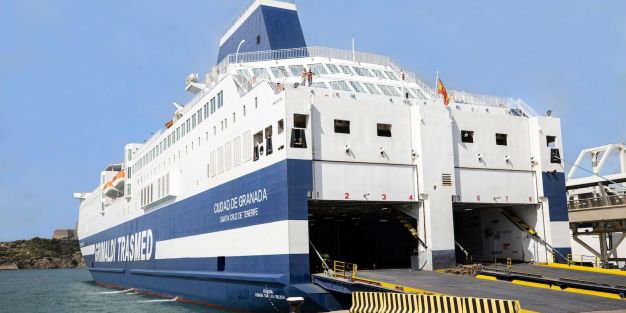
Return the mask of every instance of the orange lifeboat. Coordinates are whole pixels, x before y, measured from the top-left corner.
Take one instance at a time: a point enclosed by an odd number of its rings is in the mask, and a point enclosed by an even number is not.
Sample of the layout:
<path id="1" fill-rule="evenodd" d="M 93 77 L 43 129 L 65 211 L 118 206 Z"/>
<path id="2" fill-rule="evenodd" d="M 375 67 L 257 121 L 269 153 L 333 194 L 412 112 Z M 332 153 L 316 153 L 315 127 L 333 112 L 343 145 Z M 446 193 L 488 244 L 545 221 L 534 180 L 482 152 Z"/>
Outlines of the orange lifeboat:
<path id="1" fill-rule="evenodd" d="M 123 171 L 119 172 L 118 172 L 112 180 L 112 186 L 120 192 L 123 192 L 124 188 L 125 180 L 125 172 Z"/>

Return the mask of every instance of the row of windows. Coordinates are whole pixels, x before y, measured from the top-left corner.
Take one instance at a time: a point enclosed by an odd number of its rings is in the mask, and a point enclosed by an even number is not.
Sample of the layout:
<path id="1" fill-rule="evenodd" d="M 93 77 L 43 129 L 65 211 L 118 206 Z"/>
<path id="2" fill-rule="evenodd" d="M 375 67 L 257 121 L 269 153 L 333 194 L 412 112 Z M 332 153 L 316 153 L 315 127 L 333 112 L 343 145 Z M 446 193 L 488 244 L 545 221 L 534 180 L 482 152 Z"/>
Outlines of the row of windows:
<path id="1" fill-rule="evenodd" d="M 170 194 L 170 177 L 169 173 L 162 176 L 157 179 L 156 184 L 152 183 L 145 187 L 141 189 L 140 194 L 140 206 L 143 207 L 152 203 Z M 154 197 L 155 191 L 155 185 L 156 187 L 156 198 Z"/>
<path id="2" fill-rule="evenodd" d="M 464 143 L 474 143 L 474 131 L 468 130 L 461 130 L 461 141 Z M 508 135 L 503 133 L 495 133 L 495 139 L 496 145 L 507 146 L 508 144 Z M 546 146 L 552 148 L 556 147 L 556 136 L 546 136 Z"/>
<path id="3" fill-rule="evenodd" d="M 334 133 L 350 134 L 350 120 L 340 120 L 334 119 Z M 377 136 L 384 137 L 392 137 L 392 124 L 376 123 Z"/>
<path id="4" fill-rule="evenodd" d="M 295 65 L 270 67 L 271 74 L 277 79 L 288 77 L 300 77 L 304 71 L 309 69 L 316 75 L 341 74 L 362 76 L 363 77 L 374 77 L 387 80 L 399 81 L 400 77 L 395 72 L 387 70 L 370 69 L 362 67 L 343 65 L 338 65 L 329 63 L 325 64 L 319 63 L 314 63 L 312 64 L 307 64 L 308 69 L 299 64 Z M 260 78 L 269 79 L 270 77 L 269 73 L 266 68 L 253 68 L 252 72 L 255 77 Z M 243 76 L 248 76 L 247 73 L 240 72 Z"/>
<path id="5" fill-rule="evenodd" d="M 171 128 L 171 132 L 143 156 L 133 167 L 129 168 L 129 179 L 134 167 L 136 172 L 139 171 L 145 166 L 176 143 L 193 129 L 199 125 L 217 110 L 224 106 L 223 91 L 220 91 L 219 93 L 189 117 L 180 125 L 175 128 Z M 225 129 L 225 122 L 222 120 L 222 129 Z M 216 131 L 215 126 L 213 131 Z"/>

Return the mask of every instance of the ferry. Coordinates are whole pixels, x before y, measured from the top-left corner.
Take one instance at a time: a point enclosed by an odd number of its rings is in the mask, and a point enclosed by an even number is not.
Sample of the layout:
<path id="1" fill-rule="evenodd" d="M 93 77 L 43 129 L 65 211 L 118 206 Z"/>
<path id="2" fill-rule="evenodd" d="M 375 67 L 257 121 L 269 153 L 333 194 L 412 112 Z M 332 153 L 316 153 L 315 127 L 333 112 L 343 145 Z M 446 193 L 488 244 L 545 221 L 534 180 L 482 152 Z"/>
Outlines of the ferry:
<path id="1" fill-rule="evenodd" d="M 216 65 L 205 74 L 189 74 L 184 87 L 191 94 L 189 102 L 176 106 L 170 121 L 143 143 L 129 143 L 119 152 L 124 161 L 108 164 L 100 174 L 97 188 L 73 195 L 80 200 L 77 231 L 84 261 L 95 282 L 102 285 L 134 290 L 222 308 L 260 312 L 288 311 L 288 297 L 303 297 L 305 313 L 342 309 L 347 303 L 333 289 L 314 281 L 311 274 L 337 271 L 335 259 L 357 263 L 364 269 L 405 268 L 426 272 L 454 266 L 469 254 L 531 262 L 554 262 L 553 255 L 570 253 L 560 122 L 556 117 L 539 115 L 521 99 L 479 95 L 445 88 L 442 81 L 428 83 L 384 55 L 307 45 L 296 8 L 292 1 L 260 0 L 253 1 L 221 37 Z M 524 224 L 537 231 L 529 236 Z"/>

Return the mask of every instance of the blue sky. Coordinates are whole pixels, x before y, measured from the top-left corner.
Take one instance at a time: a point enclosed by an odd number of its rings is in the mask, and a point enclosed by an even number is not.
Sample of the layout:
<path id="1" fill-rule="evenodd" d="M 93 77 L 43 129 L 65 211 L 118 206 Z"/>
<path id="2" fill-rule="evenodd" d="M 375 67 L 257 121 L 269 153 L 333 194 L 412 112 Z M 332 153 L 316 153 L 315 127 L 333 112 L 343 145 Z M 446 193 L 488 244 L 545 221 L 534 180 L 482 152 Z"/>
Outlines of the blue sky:
<path id="1" fill-rule="evenodd" d="M 183 104 L 190 96 L 184 90 L 184 78 L 191 72 L 205 73 L 215 63 L 219 38 L 229 24 L 247 5 L 248 1 L 163 1 L 62 1 L 0 0 L 0 241 L 28 238 L 35 236 L 49 237 L 55 228 L 73 227 L 76 221 L 78 202 L 72 198 L 72 192 L 92 190 L 98 183 L 98 174 L 107 164 L 122 160 L 124 143 L 141 142 L 170 119 L 173 112 L 172 100 Z M 448 88 L 480 93 L 523 98 L 540 113 L 550 109 L 562 120 L 565 159 L 573 160 L 581 148 L 626 140 L 626 1 L 356 1 L 317 1 L 297 1 L 307 44 L 349 49 L 354 36 L 357 50 L 388 55 L 407 70 L 416 72 L 427 81 L 433 81 L 437 69 Z"/>

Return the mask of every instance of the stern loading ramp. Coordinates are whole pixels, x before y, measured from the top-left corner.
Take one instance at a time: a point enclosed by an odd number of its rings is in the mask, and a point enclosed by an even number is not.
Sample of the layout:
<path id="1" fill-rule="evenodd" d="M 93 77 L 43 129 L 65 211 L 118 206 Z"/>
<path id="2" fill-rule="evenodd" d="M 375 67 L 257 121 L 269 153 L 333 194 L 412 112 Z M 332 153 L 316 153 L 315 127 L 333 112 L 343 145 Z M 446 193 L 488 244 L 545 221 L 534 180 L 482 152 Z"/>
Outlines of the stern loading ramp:
<path id="1" fill-rule="evenodd" d="M 332 277 L 322 274 L 313 274 L 313 281 L 325 288 L 340 293 L 349 293 L 353 291 L 384 291 L 412 293 L 439 294 L 454 296 L 519 300 L 521 304 L 522 309 L 539 312 L 590 312 L 594 311 L 626 309 L 626 300 L 612 299 L 583 294 L 565 292 L 552 289 L 537 288 L 530 286 L 500 281 L 478 279 L 466 276 L 426 271 L 412 271 L 404 269 L 383 269 L 359 271 L 353 279 L 349 274 L 345 277 Z"/>
<path id="2" fill-rule="evenodd" d="M 552 289 L 528 282 L 514 283 L 503 281 L 487 280 L 429 271 L 409 271 L 411 254 L 420 243 L 414 228 L 408 227 L 412 220 L 407 213 L 407 203 L 355 203 L 349 204 L 325 201 L 310 204 L 310 238 L 324 259 L 342 259 L 363 261 L 364 266 L 330 261 L 326 263 L 333 271 L 326 269 L 326 274 L 313 274 L 313 281 L 324 288 L 346 296 L 354 291 L 390 291 L 410 293 L 439 294 L 468 297 L 520 300 L 523 309 L 541 312 L 579 312 L 605 310 L 626 309 L 626 301 Z M 523 209 L 530 211 L 530 207 L 517 209 L 484 207 L 476 210 L 466 210 L 462 207 L 457 209 L 461 220 L 470 220 L 467 215 L 486 213 L 488 222 L 493 223 L 493 216 L 498 216 L 507 233 L 519 230 L 519 237 L 525 236 L 536 241 L 536 246 L 545 244 L 541 238 L 535 238 L 536 232 L 515 214 L 524 215 Z M 515 265 L 515 270 L 534 276 L 539 275 L 551 279 L 566 279 L 589 282 L 602 281 L 613 286 L 626 285 L 626 276 L 616 277 L 592 273 L 523 264 Z M 317 255 L 312 253 L 311 266 L 312 273 L 325 271 Z M 483 235 L 490 232 L 480 229 L 477 234 Z"/>

